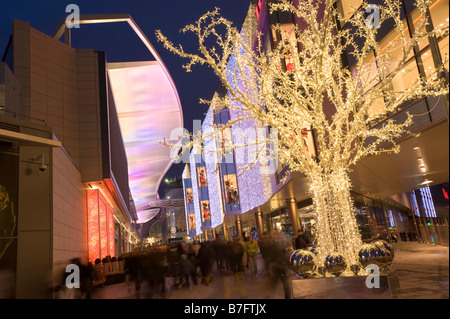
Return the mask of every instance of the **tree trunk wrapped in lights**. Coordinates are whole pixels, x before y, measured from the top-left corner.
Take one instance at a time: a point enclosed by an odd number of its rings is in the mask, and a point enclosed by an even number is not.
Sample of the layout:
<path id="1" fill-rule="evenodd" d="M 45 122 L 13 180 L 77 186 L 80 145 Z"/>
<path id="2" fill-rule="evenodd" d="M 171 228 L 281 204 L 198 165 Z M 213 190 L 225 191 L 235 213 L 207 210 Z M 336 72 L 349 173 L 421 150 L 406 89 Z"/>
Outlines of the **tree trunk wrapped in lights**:
<path id="1" fill-rule="evenodd" d="M 263 126 L 276 129 L 278 134 L 277 156 L 281 164 L 289 167 L 291 172 L 300 172 L 306 175 L 317 216 L 317 233 L 318 255 L 321 261 L 331 252 L 343 255 L 348 265 L 358 264 L 358 254 L 362 241 L 354 214 L 349 173 L 352 166 L 364 157 L 386 152 L 400 152 L 395 140 L 406 133 L 414 118 L 410 113 L 402 124 L 388 118 L 381 126 L 373 127 L 374 123 L 386 118 L 407 101 L 424 97 L 448 94 L 448 89 L 439 75 L 443 68 L 436 68 L 428 78 L 417 77 L 409 87 L 399 90 L 393 88 L 392 81 L 396 75 L 403 71 L 405 64 L 418 41 L 429 36 L 439 36 L 448 32 L 448 27 L 434 30 L 430 34 L 425 31 L 426 20 L 422 18 L 415 27 L 415 34 L 405 33 L 400 0 L 386 0 L 379 8 L 379 16 L 372 21 L 367 20 L 368 5 L 365 1 L 347 22 L 351 28 L 340 29 L 344 19 L 332 0 L 300 0 L 297 6 L 286 0 L 269 3 L 270 11 L 290 11 L 303 27 L 293 26 L 294 37 L 287 36 L 270 51 L 264 51 L 261 34 L 254 37 L 255 29 L 247 22 L 240 32 L 227 20 L 220 16 L 217 9 L 202 16 L 195 24 L 185 27 L 182 32 L 193 32 L 199 39 L 199 53 L 187 53 L 181 45 L 175 46 L 157 30 L 157 37 L 169 50 L 189 60 L 184 67 L 189 73 L 195 64 L 210 65 L 228 91 L 228 95 L 210 105 L 217 110 L 224 108 L 239 110 L 243 120 L 254 119 Z M 393 24 L 398 36 L 383 48 L 376 40 L 379 28 L 384 23 Z M 311 126 L 316 134 L 316 155 L 309 152 L 303 136 L 305 123 Z M 344 65 L 342 53 L 350 51 L 356 61 L 353 73 Z M 417 0 L 417 9 L 425 18 L 429 0 Z M 240 119 L 221 125 L 214 125 L 215 130 L 224 130 L 235 124 Z M 393 60 L 393 51 L 401 52 L 399 59 Z M 285 32 L 279 25 L 274 28 L 279 33 Z M 216 41 L 214 46 L 208 46 L 212 39 Z"/>

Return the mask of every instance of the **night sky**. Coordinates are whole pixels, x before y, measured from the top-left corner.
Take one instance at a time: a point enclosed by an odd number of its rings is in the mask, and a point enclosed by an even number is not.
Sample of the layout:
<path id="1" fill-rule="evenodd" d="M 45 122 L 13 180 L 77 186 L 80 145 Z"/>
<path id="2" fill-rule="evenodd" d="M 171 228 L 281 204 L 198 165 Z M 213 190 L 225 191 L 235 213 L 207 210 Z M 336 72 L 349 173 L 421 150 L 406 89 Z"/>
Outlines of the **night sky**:
<path id="1" fill-rule="evenodd" d="M 197 42 L 194 37 L 180 34 L 179 30 L 188 24 L 194 23 L 198 18 L 209 10 L 219 7 L 223 16 L 233 22 L 237 27 L 241 26 L 249 6 L 250 0 L 148 0 L 119 0 L 80 0 L 76 1 L 46 0 L 16 0 L 2 2 L 0 13 L 0 53 L 2 57 L 12 31 L 12 23 L 14 19 L 30 22 L 31 27 L 51 36 L 66 12 L 66 6 L 71 3 L 79 5 L 81 14 L 98 14 L 115 13 L 130 14 L 152 43 L 170 72 L 177 88 L 183 109 L 185 129 L 192 130 L 192 123 L 194 119 L 203 119 L 207 107 L 198 103 L 200 98 L 211 99 L 218 84 L 218 79 L 208 67 L 196 66 L 190 74 L 181 67 L 186 61 L 163 48 L 162 44 L 156 41 L 155 30 L 159 29 L 175 44 L 180 43 L 188 51 L 196 50 Z M 81 29 L 72 29 L 72 46 L 76 48 L 88 48 L 106 52 L 108 62 L 153 60 L 151 55 L 126 22 L 111 24 L 81 25 Z M 181 175 L 183 165 L 173 165 L 166 177 Z"/>

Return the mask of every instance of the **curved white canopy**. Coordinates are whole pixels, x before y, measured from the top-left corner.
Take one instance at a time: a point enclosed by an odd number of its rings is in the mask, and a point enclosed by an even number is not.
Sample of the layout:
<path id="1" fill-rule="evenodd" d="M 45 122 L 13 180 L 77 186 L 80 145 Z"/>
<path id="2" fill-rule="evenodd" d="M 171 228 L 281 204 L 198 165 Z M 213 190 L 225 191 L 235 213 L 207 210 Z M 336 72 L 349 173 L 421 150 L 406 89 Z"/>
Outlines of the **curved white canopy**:
<path id="1" fill-rule="evenodd" d="M 157 200 L 157 193 L 161 180 L 172 164 L 170 156 L 170 149 L 159 143 L 165 138 L 169 138 L 173 129 L 183 127 L 183 117 L 181 105 L 175 85 L 166 67 L 158 54 L 148 39 L 132 18 L 126 14 L 113 14 L 109 15 L 81 15 L 78 22 L 84 24 L 127 22 L 157 61 L 113 63 L 108 64 L 108 70 L 126 153 L 128 162 L 129 180 L 130 189 L 136 208 L 139 223 L 145 223 L 158 214 L 159 209 L 150 209 L 149 202 Z M 69 30 L 66 27 L 64 18 L 53 36 L 58 39 Z"/>
<path id="2" fill-rule="evenodd" d="M 146 222 L 155 216 L 159 210 L 148 210 L 150 202 L 157 199 L 157 193 L 161 180 L 171 165 L 170 149 L 160 143 L 165 137 L 169 138 L 172 130 L 183 126 L 183 120 L 177 97 L 161 66 L 158 62 L 149 62 L 145 63 L 118 63 L 108 64 L 110 79 L 128 161 L 129 181 L 131 191 L 137 210 L 139 222 Z"/>

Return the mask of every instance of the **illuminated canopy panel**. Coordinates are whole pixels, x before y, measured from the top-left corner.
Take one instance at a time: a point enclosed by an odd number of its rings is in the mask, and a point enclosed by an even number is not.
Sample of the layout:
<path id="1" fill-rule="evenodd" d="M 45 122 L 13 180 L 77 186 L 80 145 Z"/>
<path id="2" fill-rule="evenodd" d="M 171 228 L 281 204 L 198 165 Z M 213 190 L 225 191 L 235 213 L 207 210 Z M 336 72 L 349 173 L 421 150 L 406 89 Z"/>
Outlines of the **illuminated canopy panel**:
<path id="1" fill-rule="evenodd" d="M 171 166 L 170 149 L 160 143 L 165 137 L 169 137 L 172 130 L 183 126 L 182 114 L 178 101 L 178 97 L 160 64 L 154 61 L 143 63 L 112 63 L 108 65 L 111 84 L 128 161 L 129 179 L 130 189 L 136 206 L 139 222 L 146 222 L 155 216 L 159 210 L 149 210 L 149 203 L 156 200 L 156 195 L 161 181 L 164 175 Z"/>
<path id="2" fill-rule="evenodd" d="M 129 14 L 108 14 L 106 15 L 81 15 L 78 22 L 82 24 L 91 24 L 127 22 L 156 60 L 151 62 L 117 63 L 108 65 L 111 84 L 123 139 L 128 160 L 130 190 L 135 204 L 139 223 L 145 223 L 157 215 L 160 209 L 150 209 L 149 202 L 157 199 L 157 191 L 163 177 L 171 166 L 170 149 L 159 144 L 164 138 L 169 137 L 172 130 L 183 127 L 183 118 L 181 105 L 175 85 L 166 67 L 158 54 L 148 39 Z M 66 28 L 65 17 L 55 32 L 54 38 L 59 39 L 65 34 L 66 43 L 70 43 L 70 29 Z"/>

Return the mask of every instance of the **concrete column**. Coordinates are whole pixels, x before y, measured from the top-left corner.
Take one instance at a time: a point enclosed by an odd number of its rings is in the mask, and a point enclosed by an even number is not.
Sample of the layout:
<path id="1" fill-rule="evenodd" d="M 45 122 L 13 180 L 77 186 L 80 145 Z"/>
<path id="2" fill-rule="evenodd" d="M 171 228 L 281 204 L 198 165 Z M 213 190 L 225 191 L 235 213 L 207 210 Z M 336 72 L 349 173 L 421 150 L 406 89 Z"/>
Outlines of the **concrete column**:
<path id="1" fill-rule="evenodd" d="M 297 205 L 295 197 L 290 199 L 286 200 L 286 203 L 290 220 L 291 221 L 293 234 L 295 236 L 297 236 L 298 232 L 298 230 L 302 228 L 301 227 L 297 210 Z"/>
<path id="2" fill-rule="evenodd" d="M 259 234 L 263 234 L 264 231 L 262 217 L 262 212 L 259 206 L 257 212 L 255 212 L 256 224 Z"/>
<path id="3" fill-rule="evenodd" d="M 224 239 L 226 240 L 230 239 L 228 237 L 228 233 L 227 228 L 225 223 L 222 224 L 223 229 Z"/>
<path id="4" fill-rule="evenodd" d="M 235 215 L 235 219 L 237 230 L 237 234 L 238 236 L 242 236 L 242 228 L 240 215 Z"/>

